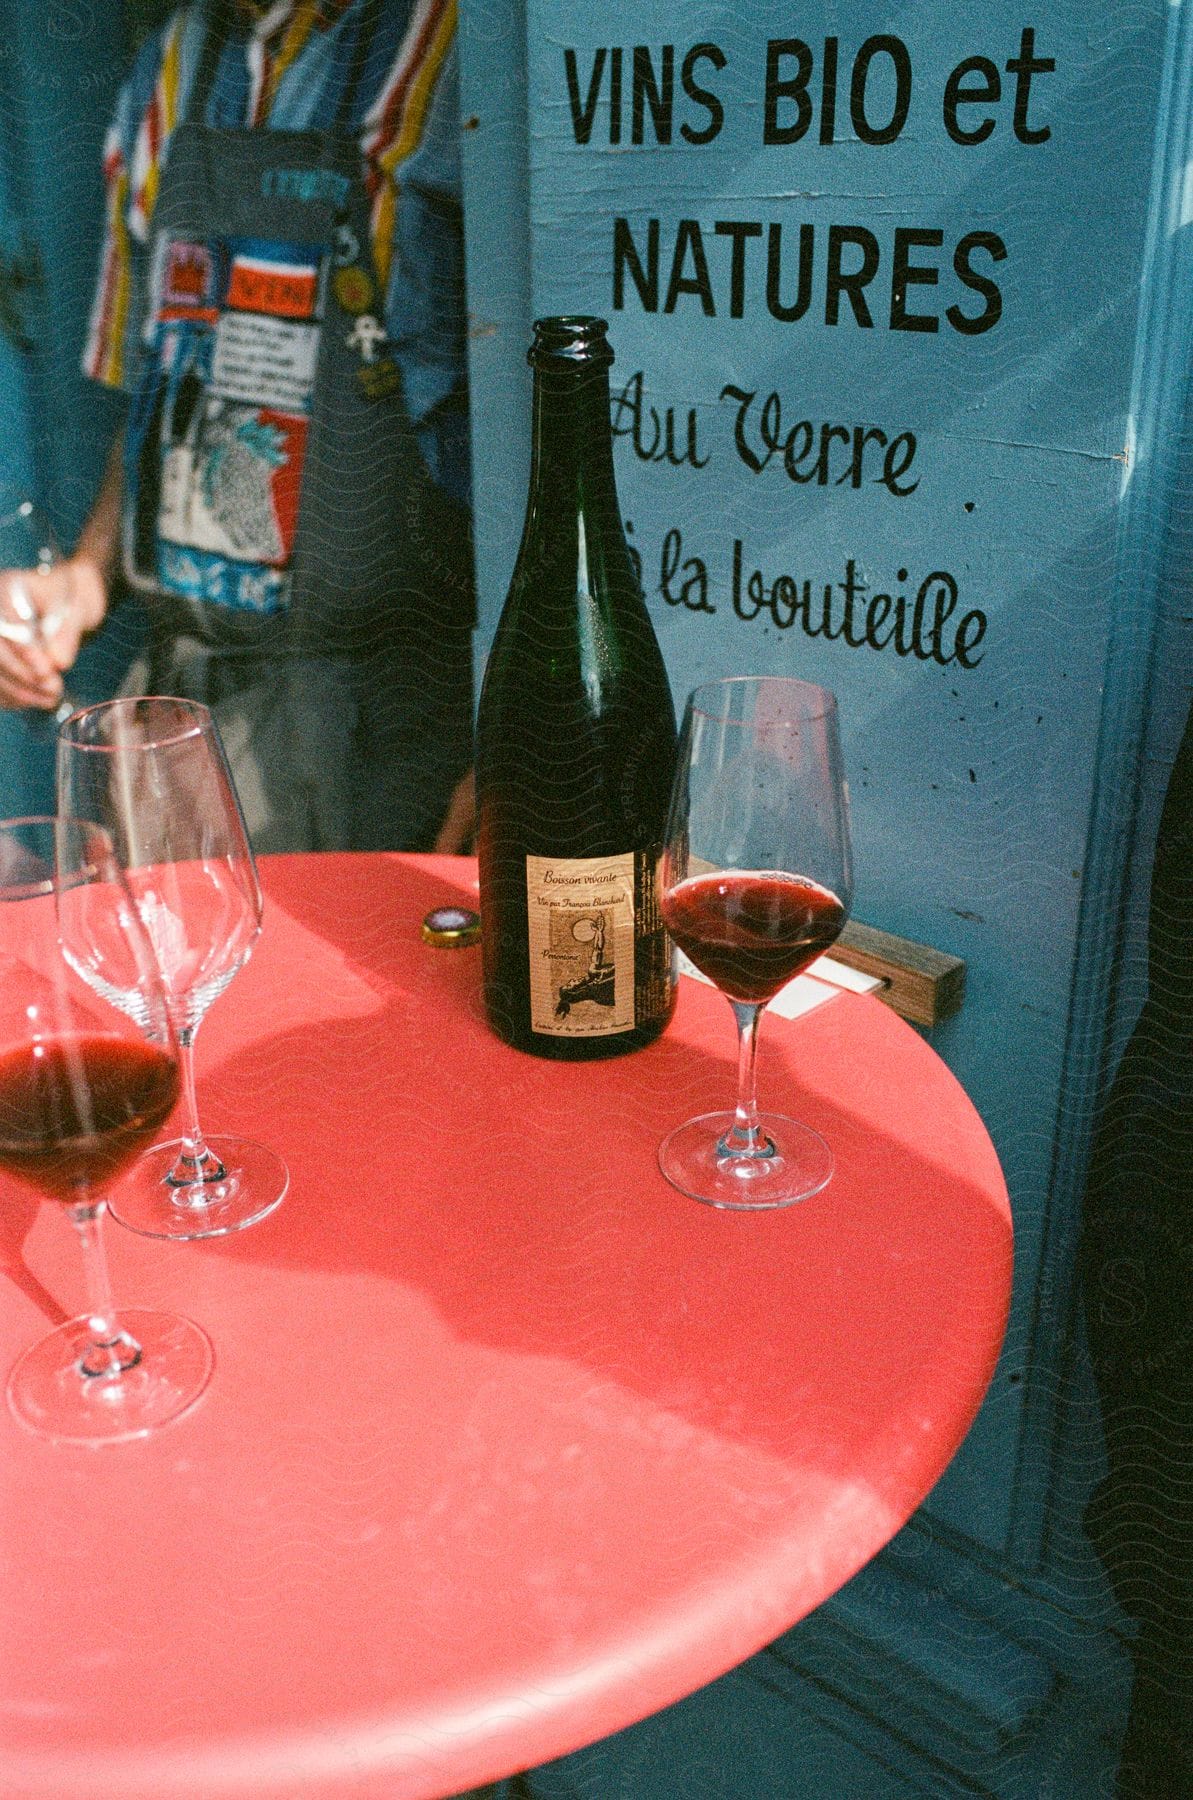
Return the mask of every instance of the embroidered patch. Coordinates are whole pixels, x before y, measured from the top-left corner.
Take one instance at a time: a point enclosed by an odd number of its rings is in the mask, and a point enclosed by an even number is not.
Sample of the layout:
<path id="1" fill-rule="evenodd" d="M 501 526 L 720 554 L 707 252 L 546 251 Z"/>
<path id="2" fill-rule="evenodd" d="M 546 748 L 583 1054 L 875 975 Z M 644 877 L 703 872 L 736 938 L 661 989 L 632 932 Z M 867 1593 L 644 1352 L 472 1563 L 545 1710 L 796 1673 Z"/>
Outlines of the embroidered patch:
<path id="1" fill-rule="evenodd" d="M 168 245 L 163 272 L 161 298 L 162 306 L 187 312 L 210 309 L 215 302 L 217 287 L 217 264 L 210 248 L 205 244 L 173 239 Z"/>
<path id="2" fill-rule="evenodd" d="M 332 287 L 335 298 L 342 309 L 352 315 L 368 313 L 374 305 L 375 295 L 373 282 L 367 273 L 357 265 L 338 269 L 332 279 Z"/>
<path id="3" fill-rule="evenodd" d="M 261 565 L 284 566 L 292 553 L 299 501 L 299 482 L 306 446 L 307 420 L 264 407 L 236 405 L 208 397 L 183 441 L 170 447 L 163 457 L 158 531 L 161 537 L 175 545 Z"/>
<path id="4" fill-rule="evenodd" d="M 264 170 L 261 177 L 261 192 L 267 198 L 280 197 L 306 203 L 320 203 L 343 207 L 350 188 L 349 177 L 332 170 L 282 167 Z"/>
<path id="5" fill-rule="evenodd" d="M 293 413 L 309 413 L 314 383 L 320 328 L 274 317 L 225 312 L 216 329 L 211 378 L 212 390 L 224 398 L 265 404 Z"/>
<path id="6" fill-rule="evenodd" d="M 319 269 L 317 264 L 298 264 L 239 252 L 233 257 L 226 296 L 226 307 L 280 318 L 309 319 L 316 314 Z"/>
<path id="7" fill-rule="evenodd" d="M 386 339 L 385 329 L 374 315 L 366 312 L 357 318 L 350 332 L 346 335 L 345 344 L 358 354 L 363 364 L 372 364 L 377 360 L 379 347 Z"/>
<path id="8" fill-rule="evenodd" d="M 338 267 L 361 262 L 361 244 L 356 232 L 348 222 L 342 221 L 336 226 L 333 238 L 333 259 Z"/>
<path id="9" fill-rule="evenodd" d="M 399 370 L 392 359 L 386 356 L 358 369 L 356 373 L 356 380 L 366 398 L 372 400 L 380 399 L 398 390 L 400 383 Z"/>
<path id="10" fill-rule="evenodd" d="M 235 611 L 271 614 L 284 610 L 289 604 L 291 579 L 289 571 L 264 568 L 225 559 L 207 552 L 181 547 L 162 541 L 158 547 L 156 574 L 160 587 L 191 599 L 225 607 Z"/>

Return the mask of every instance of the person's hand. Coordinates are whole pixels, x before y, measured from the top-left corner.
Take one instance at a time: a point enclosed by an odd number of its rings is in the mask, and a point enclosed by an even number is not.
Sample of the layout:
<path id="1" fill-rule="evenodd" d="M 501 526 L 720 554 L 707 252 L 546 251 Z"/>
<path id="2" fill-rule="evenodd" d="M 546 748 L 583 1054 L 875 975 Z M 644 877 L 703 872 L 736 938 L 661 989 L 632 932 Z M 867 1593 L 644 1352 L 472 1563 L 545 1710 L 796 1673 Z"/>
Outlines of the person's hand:
<path id="1" fill-rule="evenodd" d="M 100 625 L 107 607 L 106 583 L 97 564 L 87 556 L 74 556 L 46 570 L 0 570 L 0 708 L 53 710 L 63 694 L 62 675 L 76 660 L 83 636 Z"/>
<path id="2" fill-rule="evenodd" d="M 471 848 L 476 822 L 475 774 L 470 769 L 456 786 L 433 846 L 435 854 L 464 854 Z"/>

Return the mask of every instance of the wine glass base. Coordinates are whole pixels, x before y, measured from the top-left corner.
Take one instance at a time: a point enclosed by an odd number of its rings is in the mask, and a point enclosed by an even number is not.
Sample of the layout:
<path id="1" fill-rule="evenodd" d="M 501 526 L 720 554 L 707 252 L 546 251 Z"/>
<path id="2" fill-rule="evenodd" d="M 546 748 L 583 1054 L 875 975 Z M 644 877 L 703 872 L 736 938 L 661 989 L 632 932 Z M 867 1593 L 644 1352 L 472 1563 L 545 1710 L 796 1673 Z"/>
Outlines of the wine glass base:
<path id="1" fill-rule="evenodd" d="M 285 1163 L 275 1152 L 252 1140 L 216 1135 L 204 1141 L 226 1171 L 222 1179 L 175 1187 L 168 1178 L 183 1148 L 181 1140 L 156 1145 L 140 1157 L 129 1172 L 108 1193 L 108 1210 L 121 1224 L 142 1235 L 186 1240 L 227 1235 L 266 1218 L 280 1203 L 288 1190 L 289 1176 Z"/>
<path id="2" fill-rule="evenodd" d="M 8 1381 L 8 1401 L 13 1414 L 25 1429 L 56 1442 L 95 1445 L 123 1442 L 144 1436 L 186 1414 L 207 1388 L 214 1360 L 210 1339 L 196 1324 L 181 1316 L 143 1309 L 120 1309 L 115 1324 L 140 1347 L 140 1361 L 117 1376 L 86 1376 L 79 1365 L 93 1338 L 87 1316 L 68 1321 L 27 1350 L 14 1367 Z"/>
<path id="3" fill-rule="evenodd" d="M 659 1166 L 666 1179 L 680 1191 L 710 1206 L 728 1210 L 763 1210 L 786 1206 L 810 1197 L 828 1185 L 834 1170 L 833 1154 L 820 1134 L 790 1118 L 768 1113 L 759 1114 L 759 1125 L 770 1150 L 766 1155 L 751 1157 L 726 1153 L 721 1142 L 736 1124 L 735 1112 L 725 1111 L 695 1117 L 671 1133 L 659 1147 Z"/>

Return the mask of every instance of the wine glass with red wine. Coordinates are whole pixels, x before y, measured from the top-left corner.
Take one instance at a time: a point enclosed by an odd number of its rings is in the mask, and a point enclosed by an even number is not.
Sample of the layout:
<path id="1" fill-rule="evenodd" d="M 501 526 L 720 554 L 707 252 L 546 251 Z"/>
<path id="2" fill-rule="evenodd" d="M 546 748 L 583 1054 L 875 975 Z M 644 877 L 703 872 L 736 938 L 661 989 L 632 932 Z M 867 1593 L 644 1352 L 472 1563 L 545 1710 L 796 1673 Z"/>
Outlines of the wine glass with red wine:
<path id="1" fill-rule="evenodd" d="M 848 917 L 852 887 L 847 801 L 835 697 L 823 688 L 792 678 L 748 676 L 715 681 L 695 689 L 686 706 L 662 866 L 662 913 L 668 931 L 683 952 L 728 997 L 739 1027 L 739 1067 L 737 1109 L 698 1116 L 670 1133 L 659 1149 L 660 1168 L 673 1186 L 721 1209 L 759 1209 L 786 1205 L 816 1193 L 832 1178 L 833 1155 L 821 1135 L 791 1118 L 757 1111 L 756 1052 L 760 1015 L 783 986 L 833 944 Z"/>
<path id="2" fill-rule="evenodd" d="M 103 834 L 63 819 L 30 818 L 0 822 L 0 1207 L 10 1183 L 62 1204 L 79 1235 L 87 1283 L 87 1309 L 33 1345 L 17 1362 L 7 1382 L 9 1405 L 21 1424 L 39 1435 L 63 1442 L 100 1444 L 140 1437 L 187 1412 L 207 1386 L 213 1356 L 207 1336 L 186 1318 L 154 1310 L 113 1308 L 101 1236 L 108 1184 L 137 1156 L 171 1111 L 179 1094 L 178 1049 L 153 951 Z"/>

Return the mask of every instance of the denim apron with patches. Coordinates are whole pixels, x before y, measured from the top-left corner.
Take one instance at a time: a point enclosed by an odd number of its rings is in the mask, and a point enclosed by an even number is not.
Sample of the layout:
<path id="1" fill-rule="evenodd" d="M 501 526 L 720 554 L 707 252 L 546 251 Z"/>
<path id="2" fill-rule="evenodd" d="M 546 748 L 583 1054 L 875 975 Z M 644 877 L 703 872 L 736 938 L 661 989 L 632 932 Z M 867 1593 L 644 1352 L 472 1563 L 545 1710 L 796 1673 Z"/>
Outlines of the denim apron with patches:
<path id="1" fill-rule="evenodd" d="M 429 475 L 404 403 L 400 373 L 386 342 L 372 256 L 359 148 L 345 127 L 360 63 L 350 74 L 336 124 L 327 131 L 219 129 L 200 123 L 218 57 L 213 33 L 184 119 L 171 138 L 154 215 L 146 340 L 126 436 L 122 547 L 125 576 L 145 600 L 151 624 L 146 649 L 129 673 L 125 693 L 172 693 L 203 701 L 216 713 L 256 850 L 426 848 L 471 754 L 471 629 L 474 615 L 468 514 Z"/>

